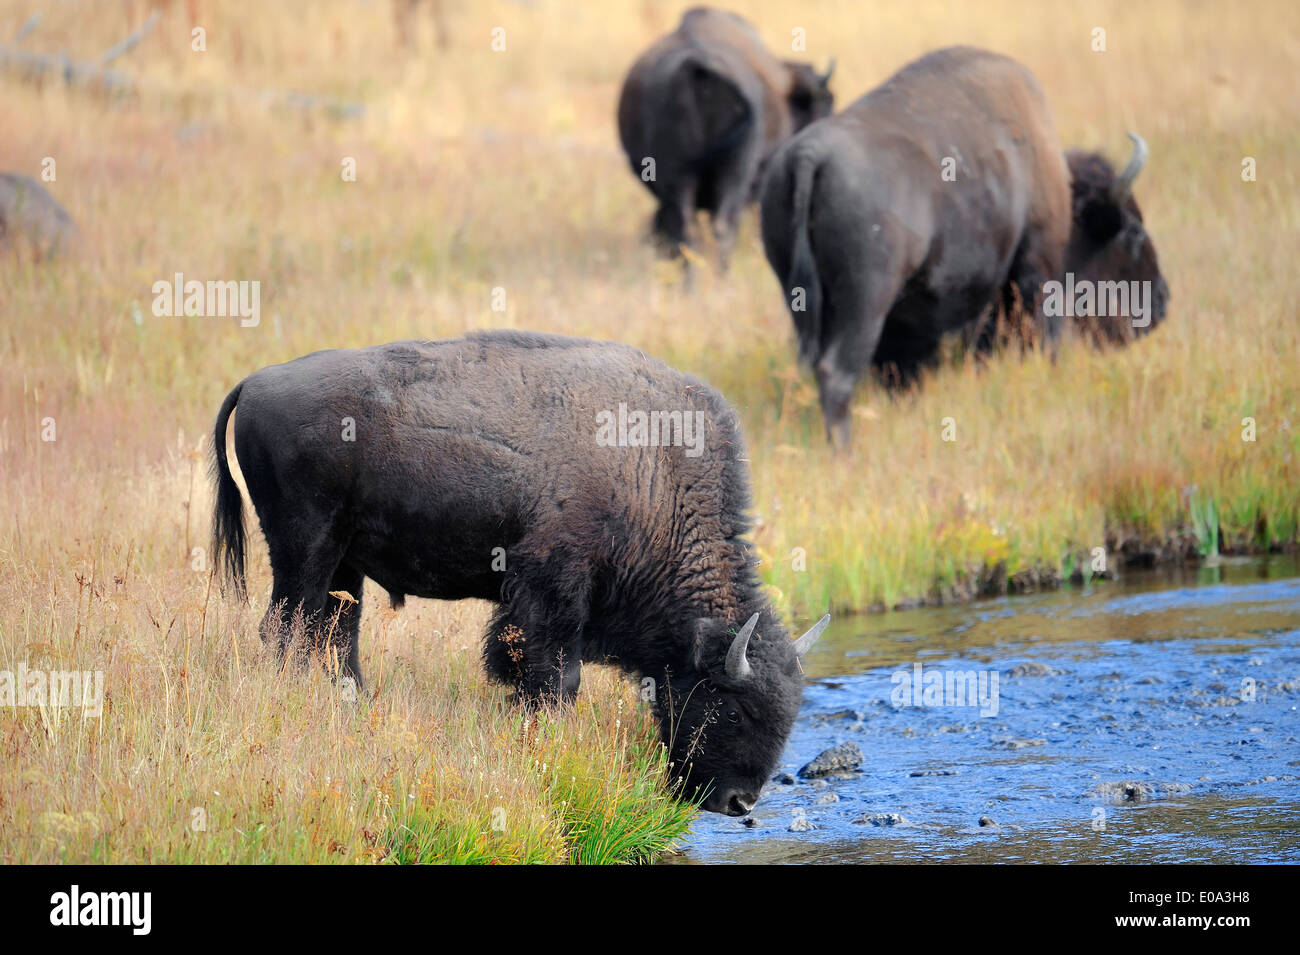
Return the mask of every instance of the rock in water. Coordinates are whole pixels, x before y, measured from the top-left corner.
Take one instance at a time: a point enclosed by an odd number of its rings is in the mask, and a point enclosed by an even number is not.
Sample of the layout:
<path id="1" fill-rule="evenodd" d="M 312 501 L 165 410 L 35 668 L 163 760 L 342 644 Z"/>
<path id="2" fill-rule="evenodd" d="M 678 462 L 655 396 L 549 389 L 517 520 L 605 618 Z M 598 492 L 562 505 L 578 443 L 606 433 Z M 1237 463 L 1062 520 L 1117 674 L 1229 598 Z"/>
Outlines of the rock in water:
<path id="1" fill-rule="evenodd" d="M 851 821 L 856 825 L 870 825 L 878 827 L 890 827 L 906 825 L 908 821 L 899 813 L 872 813 L 863 815 Z"/>
<path id="2" fill-rule="evenodd" d="M 798 776 L 805 779 L 812 779 L 835 773 L 856 771 L 861 765 L 864 757 L 860 749 L 855 743 L 846 742 L 826 750 L 798 771 Z"/>
<path id="3" fill-rule="evenodd" d="M 1150 784 L 1142 781 L 1134 781 L 1129 780 L 1102 783 L 1093 788 L 1091 794 L 1112 802 L 1141 802 L 1146 801 L 1153 797 L 1155 793 L 1154 787 Z"/>
<path id="4" fill-rule="evenodd" d="M 1028 662 L 1017 664 L 1003 673 L 1007 678 L 1038 677 L 1061 675 L 1064 671 L 1039 662 Z"/>

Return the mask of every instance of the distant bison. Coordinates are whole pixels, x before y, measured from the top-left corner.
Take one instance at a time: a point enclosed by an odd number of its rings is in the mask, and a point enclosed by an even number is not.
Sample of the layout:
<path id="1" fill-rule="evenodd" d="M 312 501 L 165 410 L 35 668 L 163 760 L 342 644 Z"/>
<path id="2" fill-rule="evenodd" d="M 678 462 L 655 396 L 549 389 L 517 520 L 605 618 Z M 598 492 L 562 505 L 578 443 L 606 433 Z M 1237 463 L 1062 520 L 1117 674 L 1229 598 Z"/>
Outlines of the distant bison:
<path id="1" fill-rule="evenodd" d="M 696 210 L 708 210 L 724 269 L 735 240 L 739 218 L 746 204 L 753 200 L 764 161 L 784 139 L 834 108 L 828 84 L 832 69 L 820 75 L 808 64 L 778 60 L 764 47 L 755 29 L 738 15 L 703 7 L 687 11 L 676 31 L 659 40 L 634 63 L 624 83 L 617 110 L 620 137 L 632 170 L 660 202 L 652 230 L 672 254 L 693 243 Z"/>
<path id="2" fill-rule="evenodd" d="M 1133 293 L 1123 298 L 1129 307 L 1097 309 L 1107 314 L 1079 318 L 1083 328 L 1099 341 L 1121 343 L 1147 333 L 1165 318 L 1171 293 L 1159 267 L 1158 256 L 1133 193 L 1133 184 L 1147 160 L 1148 149 L 1144 139 L 1130 132 L 1134 147 L 1130 160 L 1118 175 L 1108 160 L 1097 152 L 1070 151 L 1066 156 L 1072 180 L 1073 226 L 1066 253 L 1065 270 L 1075 288 L 1085 281 L 1099 289 L 1098 299 L 1106 299 L 1104 283 L 1126 283 Z"/>
<path id="3" fill-rule="evenodd" d="M 936 353 L 942 335 L 975 324 L 992 304 L 1015 291 L 1054 342 L 1061 324 L 1042 311 L 1042 283 L 1061 274 L 1070 227 L 1069 175 L 1045 97 L 1029 70 L 1002 55 L 960 46 L 933 52 L 914 62 L 836 116 L 815 123 L 781 147 L 772 159 L 760 201 L 765 252 L 784 290 L 797 332 L 801 356 L 815 371 L 828 435 L 837 446 L 847 446 L 850 429 L 849 405 L 858 377 L 872 363 L 892 382 L 908 383 Z"/>
<path id="4" fill-rule="evenodd" d="M 653 682 L 657 720 L 686 793 L 704 795 L 704 808 L 736 815 L 749 811 L 781 754 L 801 702 L 800 660 L 829 618 L 792 643 L 761 589 L 748 533 L 750 501 L 745 453 L 734 410 L 710 387 L 626 346 L 538 334 L 487 331 L 444 342 L 402 342 L 358 350 L 323 351 L 255 372 L 229 392 L 215 427 L 215 554 L 242 592 L 245 549 L 242 500 L 225 455 L 227 423 L 237 406 L 233 445 L 269 549 L 274 584 L 262 634 L 283 644 L 296 615 L 314 639 L 331 639 L 345 674 L 359 680 L 358 643 L 360 608 L 329 596 L 344 590 L 360 601 L 364 576 L 385 588 L 396 606 L 406 594 L 442 599 L 482 598 L 498 604 L 484 641 L 483 660 L 491 677 L 515 686 L 523 700 L 570 699 L 578 692 L 581 662 L 609 663 Z"/>
<path id="5" fill-rule="evenodd" d="M 35 259 L 42 259 L 56 256 L 67 249 L 76 234 L 76 226 L 69 215 L 40 182 L 29 176 L 16 173 L 0 173 L 0 249 L 7 247 L 28 248 Z"/>

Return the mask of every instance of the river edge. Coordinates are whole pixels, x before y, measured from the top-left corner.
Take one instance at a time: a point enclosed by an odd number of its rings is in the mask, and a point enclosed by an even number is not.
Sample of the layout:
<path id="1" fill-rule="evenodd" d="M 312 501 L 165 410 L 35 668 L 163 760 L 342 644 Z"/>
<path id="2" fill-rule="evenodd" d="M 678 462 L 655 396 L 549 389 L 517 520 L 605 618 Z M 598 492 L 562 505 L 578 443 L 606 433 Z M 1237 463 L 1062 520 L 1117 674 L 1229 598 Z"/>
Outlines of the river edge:
<path id="1" fill-rule="evenodd" d="M 1196 570 L 1218 566 L 1225 560 L 1300 555 L 1300 540 L 1265 548 L 1241 544 L 1229 547 L 1221 546 L 1216 554 L 1204 555 L 1197 535 L 1179 531 L 1158 539 L 1118 538 L 1114 535 L 1107 535 L 1104 570 L 1092 570 L 1094 556 L 1086 551 L 1074 552 L 1057 566 L 1042 563 L 1008 574 L 1005 560 L 980 565 L 959 573 L 956 582 L 935 585 L 925 595 L 905 597 L 891 604 L 880 600 L 858 608 L 832 605 L 832 613 L 853 616 L 861 616 L 973 603 L 980 600 L 1056 591 L 1067 585 L 1082 586 L 1096 580 L 1120 581 L 1129 570 Z"/>

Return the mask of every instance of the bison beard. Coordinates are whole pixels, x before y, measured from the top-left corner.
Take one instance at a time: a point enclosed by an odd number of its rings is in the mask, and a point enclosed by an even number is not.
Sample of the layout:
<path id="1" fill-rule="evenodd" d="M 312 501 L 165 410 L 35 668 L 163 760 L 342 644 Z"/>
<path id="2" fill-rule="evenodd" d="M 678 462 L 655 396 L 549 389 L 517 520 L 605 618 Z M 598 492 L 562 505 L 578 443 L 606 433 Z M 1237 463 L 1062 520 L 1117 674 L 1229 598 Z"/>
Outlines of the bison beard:
<path id="1" fill-rule="evenodd" d="M 780 757 L 802 697 L 799 661 L 830 618 L 792 642 L 760 589 L 751 545 L 746 457 L 734 410 L 711 388 L 626 346 L 530 333 L 487 332 L 445 342 L 402 342 L 365 349 L 319 352 L 256 372 L 237 385 L 221 406 L 214 434 L 215 555 L 238 590 L 243 592 L 245 544 L 241 496 L 226 459 L 226 427 L 237 405 L 233 446 L 271 555 L 273 586 L 261 633 L 284 653 L 296 619 L 312 640 L 332 643 L 343 675 L 360 681 L 358 634 L 364 577 L 377 582 L 397 604 L 405 594 L 441 599 L 481 598 L 498 603 L 484 641 L 484 664 L 491 677 L 515 686 L 522 701 L 569 700 L 578 692 L 581 662 L 608 663 L 653 683 L 656 716 L 684 795 L 704 798 L 703 808 L 735 815 L 749 811 Z M 684 447 L 606 447 L 596 441 L 597 415 L 622 403 L 649 411 L 704 412 L 705 452 L 692 457 Z M 353 605 L 331 595 L 342 590 L 357 600 Z"/>

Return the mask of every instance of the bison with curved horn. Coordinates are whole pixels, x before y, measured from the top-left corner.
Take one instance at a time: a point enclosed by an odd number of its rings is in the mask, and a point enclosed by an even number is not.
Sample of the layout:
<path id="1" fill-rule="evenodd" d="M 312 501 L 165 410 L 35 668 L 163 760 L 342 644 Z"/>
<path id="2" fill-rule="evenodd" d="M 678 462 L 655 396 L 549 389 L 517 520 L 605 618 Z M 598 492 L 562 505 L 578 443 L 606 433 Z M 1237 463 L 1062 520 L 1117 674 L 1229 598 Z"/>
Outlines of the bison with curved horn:
<path id="1" fill-rule="evenodd" d="M 1145 140 L 1130 131 L 1133 148 L 1131 157 L 1119 174 L 1101 153 L 1072 150 L 1066 154 L 1072 188 L 1073 226 L 1066 252 L 1065 270 L 1075 285 L 1086 282 L 1096 289 L 1098 300 L 1112 301 L 1107 284 L 1122 283 L 1122 290 L 1136 289 L 1134 295 L 1122 296 L 1126 306 L 1096 309 L 1099 314 L 1081 323 L 1096 342 L 1123 343 L 1149 332 L 1165 318 L 1171 293 L 1160 269 L 1158 256 L 1133 193 L 1134 183 L 1146 164 L 1149 152 Z"/>
<path id="2" fill-rule="evenodd" d="M 568 700 L 578 694 L 582 662 L 609 663 L 652 683 L 656 717 L 685 795 L 702 796 L 704 809 L 736 815 L 749 812 L 781 755 L 800 704 L 803 680 L 800 662 L 830 618 L 792 642 L 760 587 L 750 530 L 747 458 L 734 409 L 710 387 L 624 345 L 501 330 L 439 342 L 401 342 L 364 349 L 323 351 L 257 371 L 232 389 L 221 406 L 214 433 L 215 555 L 242 593 L 244 585 L 245 536 L 241 494 L 228 464 L 226 428 L 235 413 L 233 447 L 269 549 L 273 583 L 261 633 L 284 653 L 286 636 L 303 628 L 314 642 L 329 641 L 345 677 L 361 681 L 358 646 L 363 579 L 369 577 L 399 606 L 406 594 L 439 599 L 482 598 L 498 605 L 484 638 L 483 661 L 490 676 L 515 687 L 523 701 Z"/>
<path id="3" fill-rule="evenodd" d="M 1133 148 L 1128 162 L 1118 174 L 1109 160 L 1100 152 L 1069 150 L 1065 155 L 1071 179 L 1072 209 L 1071 231 L 1065 254 L 1064 275 L 1045 284 L 1045 310 L 1071 318 L 1070 325 L 1095 345 L 1123 344 L 1148 333 L 1166 317 L 1171 292 L 1160 269 L 1158 256 L 1133 193 L 1133 185 L 1150 155 L 1145 140 L 1130 131 Z M 1023 305 L 1009 296 L 985 314 L 978 326 L 970 329 L 966 339 L 984 356 L 1007 344 L 1032 345 L 1038 329 L 1026 325 Z"/>
<path id="4" fill-rule="evenodd" d="M 934 52 L 912 63 L 840 113 L 815 123 L 783 145 L 772 158 L 760 200 L 765 253 L 783 288 L 796 330 L 801 357 L 815 371 L 828 436 L 841 449 L 849 444 L 849 404 L 859 376 L 872 364 L 892 383 L 908 384 L 935 355 L 942 335 L 971 326 L 1013 286 L 1054 343 L 1061 325 L 1042 310 L 1042 283 L 1061 274 L 1070 227 L 1069 175 L 1046 99 L 1031 72 L 1006 56 L 959 46 Z"/>
<path id="5" fill-rule="evenodd" d="M 653 221 L 653 232 L 671 255 L 696 244 L 695 221 L 698 209 L 709 212 L 723 270 L 733 247 L 742 210 L 754 198 L 764 161 L 783 140 L 833 109 L 833 97 L 828 87 L 834 63 L 821 75 L 805 63 L 779 60 L 765 48 L 755 28 L 736 14 L 705 8 L 687 10 L 677 29 L 654 44 L 634 63 L 623 85 L 618 106 L 619 135 L 632 170 L 660 202 Z"/>

